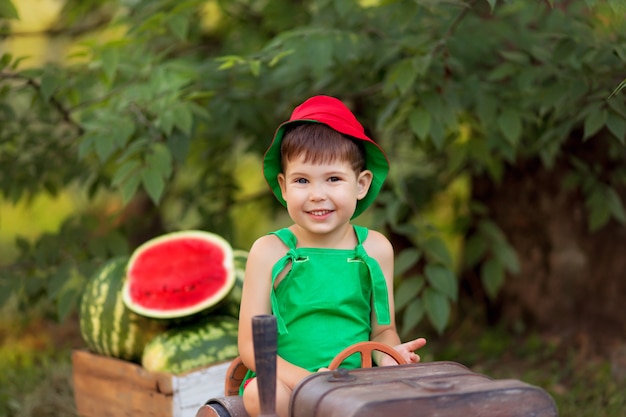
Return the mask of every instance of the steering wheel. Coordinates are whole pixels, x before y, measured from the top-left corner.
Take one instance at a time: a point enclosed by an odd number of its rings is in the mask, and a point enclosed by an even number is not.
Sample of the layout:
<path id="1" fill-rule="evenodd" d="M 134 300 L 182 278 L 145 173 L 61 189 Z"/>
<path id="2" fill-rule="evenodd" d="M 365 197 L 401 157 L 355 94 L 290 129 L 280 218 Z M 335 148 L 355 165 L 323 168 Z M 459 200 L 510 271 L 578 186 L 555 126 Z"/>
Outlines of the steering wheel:
<path id="1" fill-rule="evenodd" d="M 407 363 L 399 352 L 387 345 L 377 342 L 367 341 L 369 342 L 360 342 L 346 348 L 338 354 L 337 354 L 328 367 L 329 370 L 334 370 L 338 368 L 345 359 L 355 353 L 360 353 L 361 357 L 361 368 L 372 368 L 372 351 L 379 351 L 392 357 L 400 365 Z"/>

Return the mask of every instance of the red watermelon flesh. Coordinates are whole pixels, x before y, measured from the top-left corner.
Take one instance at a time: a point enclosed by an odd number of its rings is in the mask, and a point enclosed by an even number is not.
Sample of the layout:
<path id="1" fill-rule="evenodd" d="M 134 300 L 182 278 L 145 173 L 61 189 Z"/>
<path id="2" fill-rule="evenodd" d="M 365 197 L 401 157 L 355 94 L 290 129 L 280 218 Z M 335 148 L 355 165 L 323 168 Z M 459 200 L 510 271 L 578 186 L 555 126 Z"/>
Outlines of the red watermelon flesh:
<path id="1" fill-rule="evenodd" d="M 229 243 L 219 236 L 208 232 L 198 231 L 186 231 L 166 234 L 145 243 L 135 250 L 128 263 L 127 278 L 123 293 L 123 299 L 128 308 L 141 315 L 158 318 L 175 318 L 191 315 L 215 305 L 225 298 L 234 285 L 235 279 L 232 248 Z"/>

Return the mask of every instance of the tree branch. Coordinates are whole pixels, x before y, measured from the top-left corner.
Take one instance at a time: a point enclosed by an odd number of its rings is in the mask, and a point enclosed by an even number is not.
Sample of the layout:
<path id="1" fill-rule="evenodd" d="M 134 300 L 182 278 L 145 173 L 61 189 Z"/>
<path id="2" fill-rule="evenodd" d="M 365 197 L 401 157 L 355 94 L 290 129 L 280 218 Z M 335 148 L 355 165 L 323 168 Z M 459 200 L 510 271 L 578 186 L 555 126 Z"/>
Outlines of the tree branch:
<path id="1" fill-rule="evenodd" d="M 71 111 L 62 104 L 53 94 L 49 99 L 49 101 L 53 108 L 60 114 L 63 121 L 69 125 L 75 128 L 78 134 L 83 135 L 84 131 L 81 125 L 72 119 Z M 11 79 L 24 81 L 29 86 L 39 93 L 41 93 L 41 84 L 35 79 L 18 74 L 5 72 L 0 72 L 0 80 L 5 79 Z"/>

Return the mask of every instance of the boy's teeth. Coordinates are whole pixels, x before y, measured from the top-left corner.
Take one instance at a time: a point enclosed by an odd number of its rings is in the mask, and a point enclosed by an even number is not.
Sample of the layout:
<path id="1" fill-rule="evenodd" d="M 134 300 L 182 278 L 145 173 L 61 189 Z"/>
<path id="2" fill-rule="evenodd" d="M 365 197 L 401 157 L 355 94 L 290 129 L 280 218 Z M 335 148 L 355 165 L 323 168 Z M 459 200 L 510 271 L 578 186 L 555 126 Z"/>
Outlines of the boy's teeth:
<path id="1" fill-rule="evenodd" d="M 318 216 L 320 216 L 328 213 L 328 210 L 323 210 L 325 211 L 312 211 L 311 214 Z"/>

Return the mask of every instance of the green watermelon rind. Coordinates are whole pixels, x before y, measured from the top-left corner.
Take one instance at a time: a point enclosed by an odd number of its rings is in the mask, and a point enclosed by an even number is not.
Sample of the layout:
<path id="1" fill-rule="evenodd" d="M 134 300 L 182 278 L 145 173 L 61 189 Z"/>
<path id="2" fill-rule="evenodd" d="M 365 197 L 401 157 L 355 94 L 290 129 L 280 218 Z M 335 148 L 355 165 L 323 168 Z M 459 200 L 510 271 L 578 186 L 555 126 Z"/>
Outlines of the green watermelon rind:
<path id="1" fill-rule="evenodd" d="M 237 338 L 238 320 L 228 316 L 211 316 L 205 320 L 191 323 L 185 326 L 170 329 L 154 337 L 144 348 L 141 363 L 146 370 L 153 372 L 163 372 L 175 374 L 181 374 L 233 359 L 238 355 Z"/>
<path id="2" fill-rule="evenodd" d="M 122 297 L 124 303 L 129 309 L 142 316 L 159 319 L 173 319 L 189 317 L 218 305 L 226 298 L 235 284 L 236 280 L 233 250 L 228 241 L 216 234 L 204 231 L 196 230 L 189 230 L 185 231 L 171 232 L 147 241 L 134 250 L 128 262 L 127 271 L 128 276 L 123 288 Z M 226 282 L 219 290 L 201 303 L 189 307 L 170 310 L 149 308 L 141 305 L 137 300 L 133 300 L 131 289 L 135 277 L 131 276 L 132 267 L 134 263 L 142 254 L 145 250 L 162 243 L 177 239 L 187 239 L 189 238 L 196 238 L 202 240 L 207 241 L 220 247 L 224 254 L 224 260 L 223 267 L 227 273 Z"/>
<path id="3" fill-rule="evenodd" d="M 139 362 L 145 346 L 151 338 L 165 329 L 165 323 L 138 315 L 126 307 L 122 301 L 121 293 L 124 281 L 128 257 L 117 257 L 109 260 L 90 277 L 84 289 L 79 306 L 79 326 L 83 340 L 90 351 L 103 355 L 130 361 Z"/>
<path id="4" fill-rule="evenodd" d="M 239 249 L 234 249 L 233 252 L 234 256 L 235 272 L 236 279 L 232 289 L 215 312 L 216 315 L 227 315 L 238 319 L 239 315 L 244 279 L 245 277 L 245 268 L 248 255 L 247 251 Z"/>

